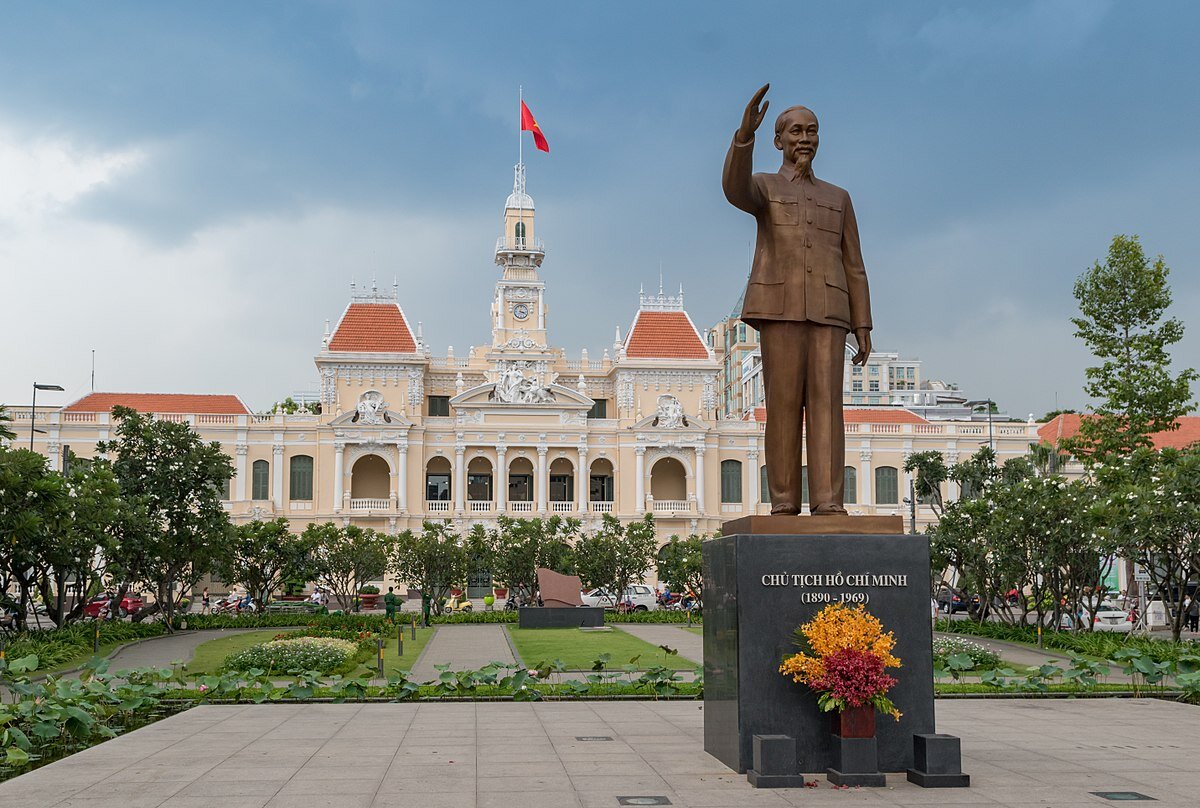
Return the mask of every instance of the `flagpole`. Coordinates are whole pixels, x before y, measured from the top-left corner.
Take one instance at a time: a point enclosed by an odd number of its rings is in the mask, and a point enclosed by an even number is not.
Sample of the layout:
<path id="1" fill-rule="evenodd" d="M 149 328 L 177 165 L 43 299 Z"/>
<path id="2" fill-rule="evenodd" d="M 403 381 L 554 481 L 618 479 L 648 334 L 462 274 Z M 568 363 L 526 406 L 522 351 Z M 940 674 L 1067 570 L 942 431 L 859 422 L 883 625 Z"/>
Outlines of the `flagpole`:
<path id="1" fill-rule="evenodd" d="M 519 152 L 519 159 L 518 164 L 523 166 L 523 138 L 522 119 L 521 117 L 523 113 L 523 86 L 519 84 L 519 123 L 518 130 Z"/>

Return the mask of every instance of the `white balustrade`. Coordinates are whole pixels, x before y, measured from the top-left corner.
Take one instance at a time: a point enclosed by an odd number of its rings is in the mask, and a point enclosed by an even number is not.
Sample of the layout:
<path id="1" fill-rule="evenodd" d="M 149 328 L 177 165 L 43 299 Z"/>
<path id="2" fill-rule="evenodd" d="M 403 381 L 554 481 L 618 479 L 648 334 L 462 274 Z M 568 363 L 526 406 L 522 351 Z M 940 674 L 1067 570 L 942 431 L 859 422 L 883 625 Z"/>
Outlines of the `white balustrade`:
<path id="1" fill-rule="evenodd" d="M 469 507 L 469 511 L 474 513 L 489 512 L 493 510 L 493 502 L 489 500 L 485 501 L 479 500 L 472 500 L 468 502 Z"/>
<path id="2" fill-rule="evenodd" d="M 451 511 L 451 502 L 448 500 L 426 500 L 426 512 L 433 513 L 447 513 Z"/>
<path id="3" fill-rule="evenodd" d="M 389 499 L 385 498 L 352 498 L 350 501 L 350 511 L 373 511 L 390 510 L 391 503 Z"/>
<path id="4" fill-rule="evenodd" d="M 510 501 L 508 504 L 508 511 L 512 513 L 532 513 L 534 509 L 534 503 L 531 501 Z"/>
<path id="5" fill-rule="evenodd" d="M 721 513 L 739 513 L 743 511 L 743 505 L 740 503 L 721 503 Z"/>
<path id="6" fill-rule="evenodd" d="M 593 501 L 589 503 L 591 513 L 612 513 L 614 502 Z"/>
<path id="7" fill-rule="evenodd" d="M 692 502 L 689 500 L 653 500 L 653 513 L 690 513 L 692 510 Z"/>
<path id="8" fill-rule="evenodd" d="M 309 511 L 313 510 L 313 503 L 310 501 L 291 501 L 289 504 L 291 510 L 296 511 Z M 372 501 L 381 501 L 379 500 L 369 500 Z M 352 500 L 353 503 L 356 500 Z"/>
<path id="9" fill-rule="evenodd" d="M 576 511 L 577 507 L 573 501 L 552 501 L 550 504 L 552 513 L 572 513 Z"/>

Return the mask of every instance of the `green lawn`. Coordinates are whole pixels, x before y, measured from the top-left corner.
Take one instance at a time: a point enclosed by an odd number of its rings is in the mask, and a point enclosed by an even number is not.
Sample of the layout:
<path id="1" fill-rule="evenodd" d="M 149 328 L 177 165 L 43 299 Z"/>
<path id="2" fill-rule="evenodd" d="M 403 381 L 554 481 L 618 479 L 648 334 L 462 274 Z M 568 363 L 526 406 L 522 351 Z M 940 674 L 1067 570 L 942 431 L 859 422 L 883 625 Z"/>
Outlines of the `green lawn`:
<path id="1" fill-rule="evenodd" d="M 655 665 L 661 665 L 674 670 L 692 670 L 698 666 L 695 661 L 667 654 L 658 647 L 618 629 L 606 632 L 587 632 L 574 628 L 522 629 L 512 626 L 506 626 L 523 663 L 531 665 L 544 661 L 562 660 L 568 670 L 591 670 L 594 661 L 603 653 L 610 653 L 609 669 L 618 670 L 637 655 L 637 669 L 645 669 Z"/>
<path id="2" fill-rule="evenodd" d="M 218 672 L 229 655 L 254 645 L 271 640 L 287 630 L 267 629 L 220 637 L 198 645 L 192 661 L 187 664 L 188 674 L 205 674 Z M 410 670 L 433 633 L 433 629 L 417 628 L 417 640 L 411 640 L 411 631 L 405 630 L 404 655 L 397 657 L 396 635 L 393 629 L 385 646 L 384 666 L 385 674 L 391 674 L 401 670 Z M 373 659 L 370 665 L 361 666 L 350 675 L 373 675 L 375 670 Z"/>

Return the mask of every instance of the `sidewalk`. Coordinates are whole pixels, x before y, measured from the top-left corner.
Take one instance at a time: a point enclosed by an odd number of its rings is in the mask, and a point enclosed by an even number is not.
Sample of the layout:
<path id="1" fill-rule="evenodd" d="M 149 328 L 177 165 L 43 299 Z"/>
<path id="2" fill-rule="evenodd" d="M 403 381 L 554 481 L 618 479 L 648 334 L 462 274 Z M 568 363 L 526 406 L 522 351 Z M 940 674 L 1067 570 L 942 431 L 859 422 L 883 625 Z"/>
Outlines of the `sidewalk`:
<path id="1" fill-rule="evenodd" d="M 439 664 L 449 664 L 452 670 L 478 669 L 491 662 L 514 663 L 515 659 L 506 638 L 504 624 L 465 624 L 438 627 L 423 652 L 412 672 L 417 679 L 427 680 L 436 678 L 438 672 L 433 666 Z"/>
<path id="2" fill-rule="evenodd" d="M 694 661 L 699 665 L 703 663 L 703 636 L 687 630 L 680 624 L 621 624 L 613 623 L 611 627 L 621 630 L 656 646 L 665 645 L 678 651 L 681 657 Z"/>

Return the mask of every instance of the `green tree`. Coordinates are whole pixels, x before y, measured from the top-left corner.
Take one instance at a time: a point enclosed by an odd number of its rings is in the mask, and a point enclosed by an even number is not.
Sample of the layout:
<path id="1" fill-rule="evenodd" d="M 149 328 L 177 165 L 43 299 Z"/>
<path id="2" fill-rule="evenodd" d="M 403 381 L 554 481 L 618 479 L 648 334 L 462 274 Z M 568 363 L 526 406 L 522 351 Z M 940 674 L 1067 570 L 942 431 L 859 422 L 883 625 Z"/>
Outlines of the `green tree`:
<path id="1" fill-rule="evenodd" d="M 269 521 L 256 520 L 236 526 L 226 556 L 217 566 L 217 575 L 223 582 L 243 584 L 250 595 L 262 606 L 268 604 L 272 594 L 290 580 L 309 581 L 317 576 L 316 551 L 318 547 L 312 534 L 292 534 L 287 518 L 279 518 Z"/>
<path id="2" fill-rule="evenodd" d="M 428 624 L 431 608 L 437 615 L 441 613 L 444 602 L 452 588 L 464 585 L 474 565 L 483 562 L 477 555 L 472 553 L 447 522 L 424 521 L 420 532 L 402 531 L 397 537 L 390 554 L 389 569 L 397 579 L 413 585 L 421 591 L 423 621 Z M 482 527 L 476 525 L 474 545 L 481 536 Z"/>
<path id="3" fill-rule="evenodd" d="M 493 579 L 500 584 L 533 597 L 537 594 L 537 568 L 546 568 L 557 572 L 571 574 L 574 570 L 574 553 L 572 547 L 581 532 L 581 520 L 554 515 L 545 520 L 538 518 L 527 520 L 499 516 L 497 529 L 490 534 Z"/>
<path id="4" fill-rule="evenodd" d="M 233 474 L 233 465 L 216 442 L 205 443 L 187 424 L 161 420 L 126 407 L 113 407 L 117 440 L 97 443 L 97 453 L 112 456 L 112 467 L 124 497 L 145 515 L 132 521 L 114 548 L 113 569 L 119 583 L 118 597 L 123 597 L 133 583 L 142 583 L 156 594 L 155 604 L 134 617 L 138 620 L 162 610 L 171 631 L 178 602 L 205 575 L 213 572 L 228 547 L 232 529 L 219 495 Z"/>
<path id="5" fill-rule="evenodd" d="M 318 581 L 330 590 L 344 608 L 358 610 L 358 592 L 362 585 L 382 578 L 387 568 L 389 553 L 394 537 L 354 525 L 339 526 L 331 522 L 309 525 L 302 534 L 305 540 L 313 542 L 315 549 L 315 569 Z"/>
<path id="6" fill-rule="evenodd" d="M 0 598 L 14 586 L 17 590 L 17 621 L 23 627 L 31 595 L 44 568 L 42 560 L 51 549 L 70 520 L 70 501 L 69 490 L 62 476 L 49 470 L 42 455 L 28 450 L 0 447 L 0 576 Z"/>
<path id="7" fill-rule="evenodd" d="M 1066 449 L 1088 465 L 1114 455 L 1129 455 L 1135 448 L 1152 446 L 1151 434 L 1178 428 L 1178 419 L 1194 409 L 1189 385 L 1198 378 L 1195 369 L 1188 368 L 1175 375 L 1171 374 L 1169 348 L 1182 339 L 1184 327 L 1180 319 L 1164 317 L 1172 299 L 1168 281 L 1169 271 L 1161 255 L 1151 263 L 1145 255 L 1137 236 L 1117 235 L 1112 241 L 1104 264 L 1097 262 L 1077 279 L 1073 293 L 1079 303 L 1080 316 L 1071 319 L 1079 336 L 1102 363 L 1086 370 L 1085 392 L 1098 402 L 1091 416 L 1082 418 L 1079 433 L 1064 444 Z"/>
<path id="8" fill-rule="evenodd" d="M 1112 459 L 1094 468 L 1097 484 L 1103 495 L 1097 507 L 1099 517 L 1096 522 L 1123 555 L 1136 560 L 1150 576 L 1150 592 L 1160 596 L 1168 612 L 1173 638 L 1178 642 L 1185 620 L 1183 609 L 1189 583 L 1200 580 L 1200 446 L 1184 450 L 1139 448 L 1126 458 Z"/>
<path id="9" fill-rule="evenodd" d="M 676 591 L 685 592 L 689 590 L 695 594 L 697 603 L 702 603 L 703 568 L 702 547 L 705 536 L 692 534 L 684 539 L 673 535 L 667 544 L 660 549 L 657 555 L 657 574 L 659 579 Z"/>
<path id="10" fill-rule="evenodd" d="M 580 536 L 575 545 L 575 566 L 582 583 L 588 588 L 604 587 L 620 598 L 629 584 L 642 580 L 652 564 L 657 545 L 652 514 L 646 514 L 643 518 L 623 525 L 619 519 L 609 514 L 603 514 L 601 527 L 593 534 Z"/>
<path id="11" fill-rule="evenodd" d="M 9 425 L 12 421 L 12 417 L 8 413 L 5 405 L 0 405 L 0 440 L 15 440 L 16 434 Z"/>

